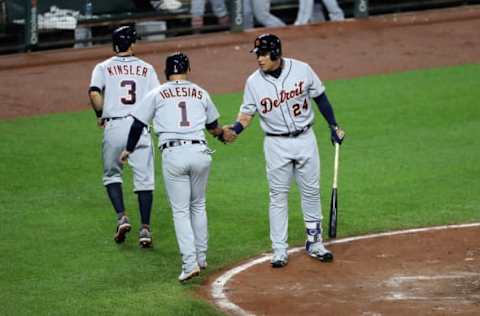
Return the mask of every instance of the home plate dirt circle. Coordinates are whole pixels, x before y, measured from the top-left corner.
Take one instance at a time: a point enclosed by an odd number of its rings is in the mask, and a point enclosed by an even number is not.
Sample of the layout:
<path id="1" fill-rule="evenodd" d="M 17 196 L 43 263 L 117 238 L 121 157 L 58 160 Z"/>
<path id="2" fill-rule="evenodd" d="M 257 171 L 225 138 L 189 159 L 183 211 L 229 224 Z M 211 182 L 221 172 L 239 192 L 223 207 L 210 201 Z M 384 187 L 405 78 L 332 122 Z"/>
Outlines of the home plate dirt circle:
<path id="1" fill-rule="evenodd" d="M 204 295 L 226 313 L 234 315 L 362 315 L 366 316 L 389 315 L 480 315 L 480 223 L 473 223 L 399 231 L 341 239 L 327 243 L 335 255 L 333 263 L 321 263 L 307 256 L 301 247 L 289 250 L 289 264 L 283 269 L 272 269 L 269 264 L 270 254 L 255 258 L 210 279 L 208 290 Z"/>

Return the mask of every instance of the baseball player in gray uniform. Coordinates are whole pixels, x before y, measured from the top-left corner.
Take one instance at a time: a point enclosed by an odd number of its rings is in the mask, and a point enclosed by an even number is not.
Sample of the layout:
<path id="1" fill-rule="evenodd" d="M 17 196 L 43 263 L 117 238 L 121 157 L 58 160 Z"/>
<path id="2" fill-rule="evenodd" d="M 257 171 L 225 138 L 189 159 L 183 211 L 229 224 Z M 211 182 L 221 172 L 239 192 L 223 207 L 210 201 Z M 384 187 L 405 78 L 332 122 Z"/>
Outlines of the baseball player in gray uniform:
<path id="1" fill-rule="evenodd" d="M 264 150 L 270 197 L 269 210 L 270 230 L 273 252 L 271 263 L 273 267 L 284 267 L 288 261 L 287 249 L 288 229 L 288 194 L 292 178 L 295 178 L 301 194 L 301 201 L 306 231 L 306 251 L 312 257 L 325 262 L 333 260 L 333 254 L 323 245 L 321 228 L 322 216 L 320 198 L 320 162 L 316 139 L 311 127 L 314 120 L 311 98 L 314 99 L 331 129 L 332 142 L 341 143 L 345 132 L 338 126 L 331 106 L 325 93 L 324 85 L 309 65 L 298 60 L 282 57 L 281 40 L 273 34 L 264 34 L 256 38 L 252 52 L 256 54 L 259 67 L 246 81 L 243 99 L 237 121 L 231 128 L 238 135 L 249 125 L 254 115 L 258 113 L 261 120 L 260 124 L 266 136 L 264 140 Z"/>
<path id="2" fill-rule="evenodd" d="M 190 65 L 188 57 L 182 53 L 176 53 L 166 58 L 165 74 L 168 81 L 149 93 L 138 108 L 132 114 L 135 119 L 130 131 L 126 148 L 120 156 L 120 161 L 125 161 L 136 152 L 135 146 L 145 126 L 153 119 L 154 131 L 158 134 L 160 150 L 162 151 L 162 169 L 166 189 L 172 209 L 177 240 L 182 260 L 182 271 L 178 278 L 181 283 L 199 274 L 200 270 L 206 268 L 208 237 L 206 207 L 206 188 L 210 168 L 212 151 L 207 147 L 204 131 L 205 128 L 214 136 L 223 141 L 224 130 L 218 126 L 219 114 L 207 91 L 187 80 L 187 74 L 190 70 Z M 232 132 L 227 130 L 227 134 Z"/>
<path id="3" fill-rule="evenodd" d="M 133 47 L 136 40 L 136 33 L 133 26 L 123 26 L 116 29 L 112 35 L 114 51 L 116 55 L 96 65 L 92 73 L 89 94 L 91 104 L 96 113 L 98 125 L 104 128 L 103 147 L 102 153 L 103 159 L 103 181 L 109 197 L 117 215 L 117 228 L 114 239 L 118 244 L 124 242 L 127 234 L 131 229 L 124 205 L 122 186 L 122 175 L 123 165 L 118 161 L 118 157 L 126 145 L 127 134 L 134 119 L 129 114 L 137 108 L 139 101 L 151 90 L 159 85 L 157 74 L 151 65 L 133 55 Z M 139 242 L 141 246 L 147 248 L 151 246 L 152 240 L 150 229 L 150 218 L 152 205 L 154 185 L 154 162 L 151 135 L 145 127 L 142 131 L 142 136 L 134 155 L 130 158 L 130 165 L 133 169 L 134 191 L 138 197 L 142 225 L 139 235 Z"/>

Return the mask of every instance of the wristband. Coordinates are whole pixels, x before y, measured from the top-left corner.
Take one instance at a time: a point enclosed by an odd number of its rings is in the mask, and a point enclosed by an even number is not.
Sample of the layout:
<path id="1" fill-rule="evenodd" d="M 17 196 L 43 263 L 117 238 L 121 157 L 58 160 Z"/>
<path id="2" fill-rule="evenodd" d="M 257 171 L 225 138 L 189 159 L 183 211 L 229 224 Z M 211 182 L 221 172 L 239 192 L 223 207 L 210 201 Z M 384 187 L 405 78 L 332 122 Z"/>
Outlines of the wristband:
<path id="1" fill-rule="evenodd" d="M 231 128 L 237 135 L 241 133 L 242 132 L 244 128 L 242 124 L 238 121 L 236 121 L 234 125 Z"/>
<path id="2" fill-rule="evenodd" d="M 98 110 L 94 109 L 95 113 L 97 118 L 100 118 L 102 116 L 103 112 L 103 110 Z"/>

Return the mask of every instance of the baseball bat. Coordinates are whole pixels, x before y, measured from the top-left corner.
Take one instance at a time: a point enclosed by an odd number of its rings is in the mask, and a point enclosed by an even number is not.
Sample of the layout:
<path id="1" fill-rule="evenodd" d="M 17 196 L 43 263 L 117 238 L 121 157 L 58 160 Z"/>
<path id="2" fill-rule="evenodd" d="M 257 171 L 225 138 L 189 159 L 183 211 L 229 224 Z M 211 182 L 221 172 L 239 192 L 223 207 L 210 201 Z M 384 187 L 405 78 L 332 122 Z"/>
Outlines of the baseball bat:
<path id="1" fill-rule="evenodd" d="M 339 163 L 339 151 L 340 145 L 337 143 L 335 143 L 335 153 L 334 164 L 333 181 L 331 197 L 330 202 L 330 213 L 329 230 L 328 234 L 330 238 L 336 238 L 337 231 L 338 211 L 338 196 L 337 179 Z"/>

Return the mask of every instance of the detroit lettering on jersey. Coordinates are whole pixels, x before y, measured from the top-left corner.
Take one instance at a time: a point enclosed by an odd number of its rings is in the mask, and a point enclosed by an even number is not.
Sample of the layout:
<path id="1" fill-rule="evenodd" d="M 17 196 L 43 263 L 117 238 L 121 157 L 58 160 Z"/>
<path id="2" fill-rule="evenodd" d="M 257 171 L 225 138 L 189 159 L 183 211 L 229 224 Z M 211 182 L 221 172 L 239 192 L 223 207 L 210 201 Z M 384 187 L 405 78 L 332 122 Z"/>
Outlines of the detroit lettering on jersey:
<path id="1" fill-rule="evenodd" d="M 203 96 L 203 95 L 202 91 L 192 87 L 178 87 L 174 88 L 169 88 L 163 89 L 159 91 L 160 96 L 164 99 L 179 97 L 187 97 L 196 98 L 201 100 Z"/>
<path id="2" fill-rule="evenodd" d="M 304 91 L 304 81 L 298 81 L 300 82 L 294 84 L 294 89 L 288 91 L 282 90 L 280 92 L 280 98 L 278 99 L 273 99 L 269 97 L 262 98 L 260 102 L 261 106 L 262 106 L 262 110 L 261 110 L 263 114 L 267 113 L 278 107 L 283 103 L 289 100 L 298 96 L 302 95 Z"/>
<path id="3" fill-rule="evenodd" d="M 134 75 L 143 77 L 147 77 L 148 69 L 149 68 L 139 65 L 117 64 L 115 64 L 110 66 L 106 67 L 108 74 L 108 75 L 112 76 L 129 75 Z"/>

